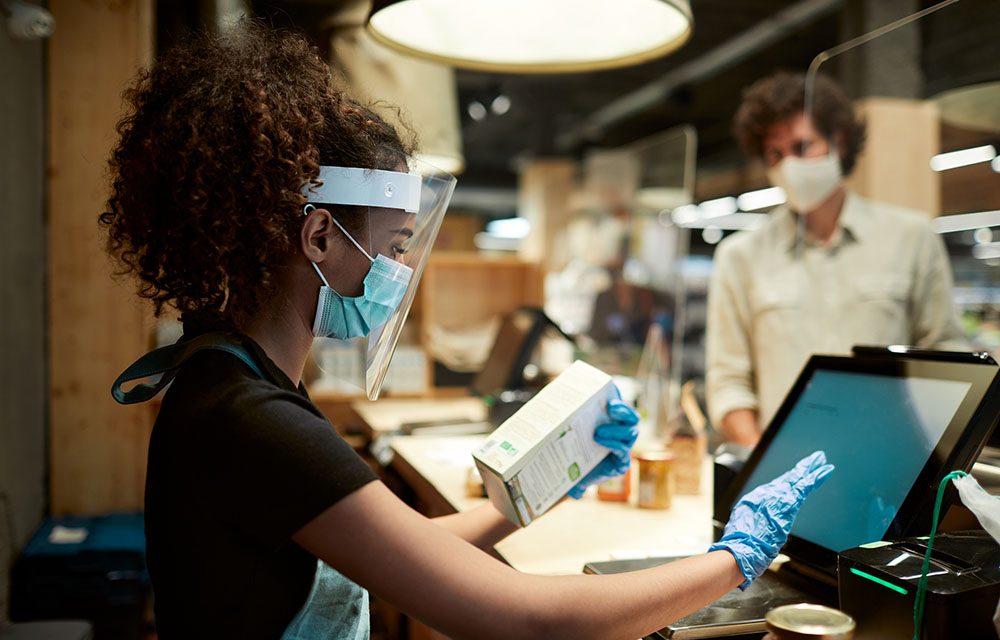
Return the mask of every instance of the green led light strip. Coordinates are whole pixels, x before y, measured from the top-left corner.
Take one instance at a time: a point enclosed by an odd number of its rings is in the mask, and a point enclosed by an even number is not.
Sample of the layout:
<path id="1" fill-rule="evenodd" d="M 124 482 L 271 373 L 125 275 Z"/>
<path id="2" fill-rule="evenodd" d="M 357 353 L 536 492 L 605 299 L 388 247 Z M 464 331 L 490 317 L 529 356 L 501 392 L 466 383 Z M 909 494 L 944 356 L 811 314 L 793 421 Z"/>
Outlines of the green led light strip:
<path id="1" fill-rule="evenodd" d="M 850 572 L 893 590 L 903 595 L 908 595 L 908 590 L 862 571 L 854 568 L 850 568 Z"/>

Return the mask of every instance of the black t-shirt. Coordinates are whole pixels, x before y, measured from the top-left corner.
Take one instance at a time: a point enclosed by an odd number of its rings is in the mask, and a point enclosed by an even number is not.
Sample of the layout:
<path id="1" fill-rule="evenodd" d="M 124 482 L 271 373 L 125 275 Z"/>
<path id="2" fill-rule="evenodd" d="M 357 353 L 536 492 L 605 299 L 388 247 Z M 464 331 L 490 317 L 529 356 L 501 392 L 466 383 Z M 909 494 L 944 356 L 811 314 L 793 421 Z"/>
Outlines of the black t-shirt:
<path id="1" fill-rule="evenodd" d="M 177 638 L 278 638 L 309 595 L 317 559 L 290 540 L 290 536 L 334 503 L 377 477 L 335 430 L 301 387 L 297 388 L 251 338 L 235 335 L 265 375 L 264 380 L 233 354 L 207 349 L 191 357 L 175 378 L 165 396 L 151 436 L 145 494 L 147 561 L 154 592 L 157 629 L 161 640 Z"/>

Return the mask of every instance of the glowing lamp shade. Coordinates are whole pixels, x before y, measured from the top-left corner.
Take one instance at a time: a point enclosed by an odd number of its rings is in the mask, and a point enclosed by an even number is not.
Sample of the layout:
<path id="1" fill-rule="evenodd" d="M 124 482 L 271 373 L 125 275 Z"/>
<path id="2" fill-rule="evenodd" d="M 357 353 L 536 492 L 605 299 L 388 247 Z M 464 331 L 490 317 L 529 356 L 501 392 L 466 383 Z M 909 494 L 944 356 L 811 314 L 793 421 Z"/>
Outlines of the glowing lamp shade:
<path id="1" fill-rule="evenodd" d="M 950 124 L 964 128 L 993 133 L 1000 133 L 1000 81 L 992 81 L 948 90 L 935 96 L 942 119 Z"/>
<path id="2" fill-rule="evenodd" d="M 685 43 L 692 31 L 692 16 L 688 0 L 481 0 L 400 0 L 393 2 L 376 0 L 367 26 L 373 36 L 386 45 L 416 56 L 469 70 L 520 73 L 557 73 L 591 71 L 642 63 L 667 54 Z"/>
<path id="3" fill-rule="evenodd" d="M 921 63 L 925 95 L 938 104 L 942 121 L 958 127 L 993 134 L 1000 133 L 1000 42 L 996 36 L 1000 27 L 1000 5 L 994 2 L 957 2 L 940 12 L 939 16 L 922 21 Z"/>
<path id="4" fill-rule="evenodd" d="M 329 37 L 330 65 L 353 95 L 367 102 L 389 122 L 416 131 L 420 142 L 417 156 L 423 163 L 455 175 L 461 173 L 465 165 L 461 137 L 454 69 L 402 54 L 375 41 L 364 26 L 372 7 L 371 0 L 343 0 L 336 13 L 331 14 L 324 22 L 330 28 Z M 399 108 L 392 105 L 406 105 Z"/>

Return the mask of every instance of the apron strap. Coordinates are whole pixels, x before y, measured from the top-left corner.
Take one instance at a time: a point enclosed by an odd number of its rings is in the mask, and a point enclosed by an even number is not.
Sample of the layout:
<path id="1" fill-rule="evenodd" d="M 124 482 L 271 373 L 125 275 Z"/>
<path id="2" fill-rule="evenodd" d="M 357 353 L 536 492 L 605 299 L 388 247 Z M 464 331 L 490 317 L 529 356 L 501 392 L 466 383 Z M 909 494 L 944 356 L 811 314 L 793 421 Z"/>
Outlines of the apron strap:
<path id="1" fill-rule="evenodd" d="M 261 378 L 265 377 L 261 370 L 244 347 L 235 343 L 222 333 L 207 333 L 190 340 L 158 348 L 144 355 L 122 372 L 114 382 L 111 391 L 113 398 L 121 404 L 130 404 L 142 402 L 150 399 L 171 382 L 186 360 L 198 352 L 207 349 L 225 351 L 237 357 L 250 367 Z M 125 383 L 159 374 L 163 374 L 157 381 L 150 383 L 139 383 L 127 392 L 120 387 Z"/>

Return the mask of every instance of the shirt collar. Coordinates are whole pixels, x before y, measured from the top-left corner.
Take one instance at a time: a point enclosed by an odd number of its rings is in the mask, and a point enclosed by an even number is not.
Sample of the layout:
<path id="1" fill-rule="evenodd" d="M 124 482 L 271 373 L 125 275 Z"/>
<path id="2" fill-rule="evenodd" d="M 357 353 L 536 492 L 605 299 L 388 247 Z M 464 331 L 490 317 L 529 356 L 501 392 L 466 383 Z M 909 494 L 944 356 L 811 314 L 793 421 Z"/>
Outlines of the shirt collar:
<path id="1" fill-rule="evenodd" d="M 308 398 L 304 385 L 301 381 L 297 384 L 293 383 L 284 372 L 267 354 L 257 342 L 247 334 L 229 331 L 230 332 L 221 332 L 232 342 L 243 347 L 269 380 L 285 390 L 299 393 Z M 205 333 L 205 331 L 185 327 L 185 331 L 181 341 L 191 339 Z"/>
<path id="2" fill-rule="evenodd" d="M 839 224 L 844 230 L 848 232 L 853 239 L 860 242 L 871 233 L 869 216 L 865 214 L 860 198 L 849 191 L 846 194 L 845 200 L 839 220 Z"/>
<path id="3" fill-rule="evenodd" d="M 841 234 L 838 244 L 848 241 L 861 242 L 870 231 L 868 218 L 862 210 L 863 206 L 861 200 L 848 190 L 845 195 L 845 199 L 838 220 L 838 224 Z M 776 224 L 781 244 L 790 251 L 795 249 L 797 239 L 800 233 L 804 233 L 804 228 L 800 228 L 800 217 L 792 211 L 788 205 L 783 205 L 773 211 L 771 215 L 776 217 Z"/>
<path id="4" fill-rule="evenodd" d="M 262 365 L 264 369 L 273 382 L 283 389 L 299 393 L 307 398 L 309 397 L 307 393 L 304 385 L 301 381 L 297 384 L 293 383 L 284 372 L 267 354 L 261 346 L 252 338 L 248 335 L 240 333 L 241 334 L 235 334 L 235 338 L 244 345 L 256 362 Z"/>

